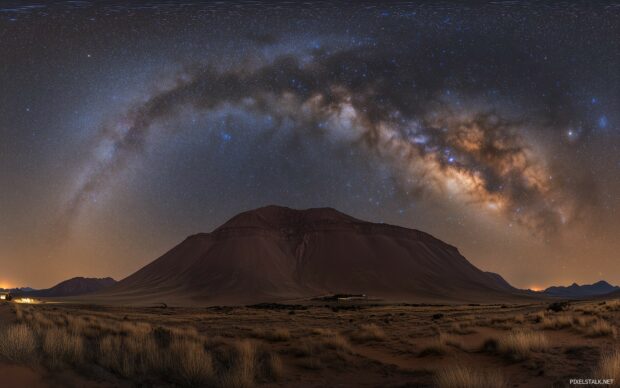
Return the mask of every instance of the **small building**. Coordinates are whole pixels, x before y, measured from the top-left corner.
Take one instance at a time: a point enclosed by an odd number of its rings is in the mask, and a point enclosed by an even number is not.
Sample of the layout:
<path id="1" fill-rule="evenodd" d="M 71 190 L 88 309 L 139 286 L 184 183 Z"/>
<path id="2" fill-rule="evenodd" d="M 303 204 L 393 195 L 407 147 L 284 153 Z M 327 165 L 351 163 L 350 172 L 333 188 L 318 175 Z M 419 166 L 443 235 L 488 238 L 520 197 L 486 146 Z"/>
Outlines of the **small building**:
<path id="1" fill-rule="evenodd" d="M 3 302 L 7 302 L 12 300 L 12 295 L 8 292 L 0 292 L 0 301 Z"/>

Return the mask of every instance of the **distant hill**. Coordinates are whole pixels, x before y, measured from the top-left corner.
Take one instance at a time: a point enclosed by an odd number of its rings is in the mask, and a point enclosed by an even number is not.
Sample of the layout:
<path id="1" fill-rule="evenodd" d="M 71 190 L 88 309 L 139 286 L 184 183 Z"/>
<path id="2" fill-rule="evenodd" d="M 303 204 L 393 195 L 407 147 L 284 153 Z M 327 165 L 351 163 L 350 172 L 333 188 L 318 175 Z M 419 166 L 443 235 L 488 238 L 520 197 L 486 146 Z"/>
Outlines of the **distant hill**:
<path id="1" fill-rule="evenodd" d="M 62 297 L 82 295 L 91 293 L 103 290 L 117 283 L 115 280 L 109 277 L 103 278 L 92 278 L 76 277 L 62 282 L 49 289 L 37 290 L 26 292 L 19 292 L 23 295 L 39 297 Z"/>
<path id="2" fill-rule="evenodd" d="M 578 285 L 576 282 L 569 286 L 553 286 L 548 288 L 541 292 L 546 295 L 555 297 L 574 298 L 584 298 L 603 295 L 611 293 L 615 291 L 620 291 L 620 287 L 614 286 L 603 280 L 589 285 Z"/>
<path id="3" fill-rule="evenodd" d="M 13 294 L 18 293 L 31 292 L 36 290 L 30 287 L 18 287 L 16 288 L 6 289 L 0 288 L 0 292 L 9 292 Z"/>
<path id="4" fill-rule="evenodd" d="M 365 294 L 372 298 L 399 301 L 495 302 L 531 298 L 528 293 L 513 288 L 499 275 L 481 271 L 460 254 L 458 249 L 422 231 L 396 226 L 362 221 L 331 208 L 299 210 L 276 206 L 268 206 L 239 214 L 212 232 L 193 235 L 156 260 L 109 288 L 92 296 L 103 300 L 127 303 L 176 302 L 187 304 L 240 304 L 301 299 L 337 293 Z"/>

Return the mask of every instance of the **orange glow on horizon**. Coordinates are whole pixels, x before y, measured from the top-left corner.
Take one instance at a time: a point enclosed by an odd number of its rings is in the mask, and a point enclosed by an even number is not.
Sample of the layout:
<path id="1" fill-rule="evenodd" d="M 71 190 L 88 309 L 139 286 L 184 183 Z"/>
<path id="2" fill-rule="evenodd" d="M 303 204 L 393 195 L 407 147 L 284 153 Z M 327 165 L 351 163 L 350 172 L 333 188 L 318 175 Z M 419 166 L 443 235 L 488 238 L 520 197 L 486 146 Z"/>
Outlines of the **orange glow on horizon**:
<path id="1" fill-rule="evenodd" d="M 543 291 L 545 288 L 541 286 L 533 285 L 531 286 L 528 287 L 528 288 L 533 291 L 540 292 L 538 291 Z"/>
<path id="2" fill-rule="evenodd" d="M 0 280 L 0 288 L 3 289 L 8 289 L 15 288 L 8 282 L 4 281 Z"/>

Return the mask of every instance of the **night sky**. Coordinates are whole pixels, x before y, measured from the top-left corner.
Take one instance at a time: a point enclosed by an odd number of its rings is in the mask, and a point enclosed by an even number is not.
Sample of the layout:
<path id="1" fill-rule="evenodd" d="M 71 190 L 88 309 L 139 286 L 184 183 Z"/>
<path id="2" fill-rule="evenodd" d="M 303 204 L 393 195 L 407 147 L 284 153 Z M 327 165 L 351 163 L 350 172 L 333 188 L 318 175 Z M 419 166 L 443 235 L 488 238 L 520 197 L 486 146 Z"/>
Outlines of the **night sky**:
<path id="1" fill-rule="evenodd" d="M 191 234 L 210 231 L 239 212 L 273 203 L 298 208 L 331 206 L 358 218 L 422 229 L 457 247 L 477 267 L 502 274 L 513 285 L 524 288 L 605 280 L 620 284 L 620 4 L 559 3 L 552 6 L 518 2 L 492 2 L 468 6 L 445 3 L 321 3 L 301 5 L 282 3 L 158 3 L 128 6 L 121 3 L 77 2 L 0 4 L 0 286 L 47 287 L 72 276 L 123 278 L 154 259 Z"/>

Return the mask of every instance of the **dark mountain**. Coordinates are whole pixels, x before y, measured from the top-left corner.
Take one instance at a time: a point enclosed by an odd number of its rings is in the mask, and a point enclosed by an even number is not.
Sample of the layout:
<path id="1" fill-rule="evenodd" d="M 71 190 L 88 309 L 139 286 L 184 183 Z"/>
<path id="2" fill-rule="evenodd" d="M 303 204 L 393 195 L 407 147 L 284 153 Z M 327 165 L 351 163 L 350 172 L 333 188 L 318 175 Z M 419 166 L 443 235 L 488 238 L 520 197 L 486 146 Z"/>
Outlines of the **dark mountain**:
<path id="1" fill-rule="evenodd" d="M 366 294 L 370 297 L 401 301 L 480 301 L 485 302 L 527 297 L 527 293 L 514 289 L 498 275 L 485 273 L 468 262 L 456 248 L 424 232 L 391 225 L 361 221 L 330 208 L 299 210 L 275 206 L 269 206 L 239 214 L 212 232 L 193 235 L 153 262 L 96 296 L 127 303 L 160 301 L 193 304 L 242 304 L 259 302 L 300 299 L 335 293 Z"/>
<path id="2" fill-rule="evenodd" d="M 612 292 L 620 290 L 620 287 L 611 285 L 605 281 L 600 281 L 590 285 L 579 285 L 575 283 L 569 286 L 552 286 L 541 292 L 544 294 L 550 296 L 568 298 L 583 298 L 608 294 Z"/>
<path id="3" fill-rule="evenodd" d="M 39 297 L 62 297 L 82 295 L 100 291 L 117 283 L 115 280 L 109 277 L 105 278 L 92 278 L 76 277 L 62 282 L 49 289 L 37 290 L 29 292 L 19 292 L 23 295 Z"/>
<path id="4" fill-rule="evenodd" d="M 501 288 L 509 291 L 513 291 L 517 290 L 516 288 L 511 285 L 500 275 L 496 273 L 490 272 L 485 272 L 495 283 L 495 284 Z"/>

